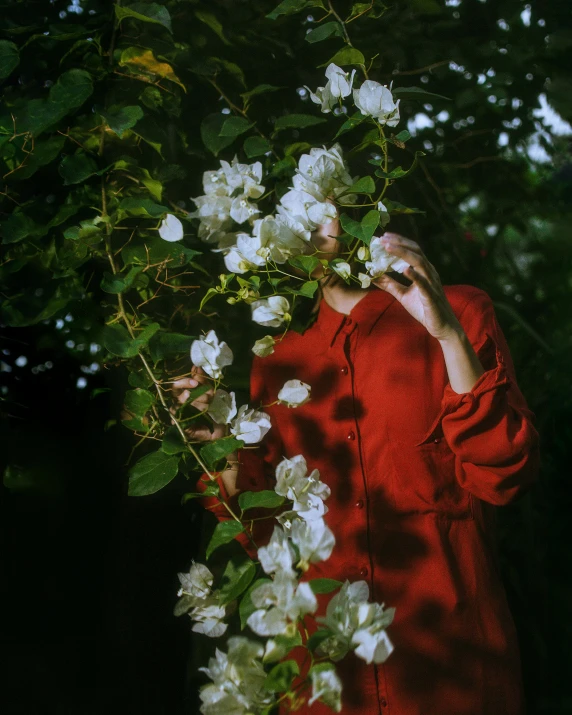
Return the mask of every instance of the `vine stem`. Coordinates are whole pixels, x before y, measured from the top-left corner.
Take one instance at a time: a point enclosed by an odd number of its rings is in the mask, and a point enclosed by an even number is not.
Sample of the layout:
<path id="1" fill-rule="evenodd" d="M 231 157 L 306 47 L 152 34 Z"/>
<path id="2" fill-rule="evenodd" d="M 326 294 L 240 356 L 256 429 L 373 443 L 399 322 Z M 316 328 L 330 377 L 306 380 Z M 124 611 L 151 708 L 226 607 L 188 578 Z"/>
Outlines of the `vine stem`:
<path id="1" fill-rule="evenodd" d="M 344 22 L 334 8 L 331 0 L 328 0 L 328 5 L 331 15 L 332 13 L 341 26 L 345 41 L 350 47 L 354 47 L 351 41 Z"/>

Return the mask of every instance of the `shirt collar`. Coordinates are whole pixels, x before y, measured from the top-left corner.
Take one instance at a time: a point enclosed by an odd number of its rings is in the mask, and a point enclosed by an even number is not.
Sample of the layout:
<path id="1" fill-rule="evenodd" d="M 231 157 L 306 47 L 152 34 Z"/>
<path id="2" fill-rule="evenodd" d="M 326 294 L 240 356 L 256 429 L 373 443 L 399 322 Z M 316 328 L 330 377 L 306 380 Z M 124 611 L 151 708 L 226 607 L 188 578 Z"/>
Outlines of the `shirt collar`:
<path id="1" fill-rule="evenodd" d="M 361 334 L 368 335 L 377 321 L 385 311 L 396 300 L 388 291 L 375 287 L 363 290 L 366 294 L 352 309 L 348 315 L 339 312 L 329 305 L 324 297 L 320 298 L 319 310 L 316 325 L 326 338 L 329 348 L 333 345 L 340 330 L 347 333 L 352 332 L 357 324 Z"/>

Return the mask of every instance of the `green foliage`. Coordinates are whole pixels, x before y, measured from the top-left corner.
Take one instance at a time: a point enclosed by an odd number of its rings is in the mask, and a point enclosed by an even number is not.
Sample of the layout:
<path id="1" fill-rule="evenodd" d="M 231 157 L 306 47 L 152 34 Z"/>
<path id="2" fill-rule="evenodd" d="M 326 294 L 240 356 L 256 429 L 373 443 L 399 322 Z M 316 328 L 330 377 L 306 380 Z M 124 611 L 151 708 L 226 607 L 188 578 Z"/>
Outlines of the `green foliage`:
<path id="1" fill-rule="evenodd" d="M 222 576 L 220 588 L 220 604 L 225 605 L 236 599 L 248 588 L 256 573 L 256 566 L 252 560 L 245 556 L 243 557 L 234 557 L 230 559 L 226 567 Z"/>
<path id="2" fill-rule="evenodd" d="M 272 490 L 264 490 L 256 492 L 242 492 L 239 496 L 239 505 L 244 512 L 248 509 L 262 507 L 272 509 L 276 508 L 284 503 L 285 499 Z"/>
<path id="3" fill-rule="evenodd" d="M 214 532 L 210 540 L 206 550 L 206 558 L 208 559 L 215 550 L 221 546 L 230 542 L 237 536 L 244 531 L 244 527 L 239 521 L 233 520 L 219 522 L 216 526 Z"/>
<path id="4" fill-rule="evenodd" d="M 179 459 L 175 456 L 168 455 L 160 451 L 157 451 L 142 458 L 130 469 L 129 476 L 129 490 L 128 492 L 130 496 L 144 496 L 152 494 L 160 490 L 172 481 L 177 474 L 179 465 Z"/>

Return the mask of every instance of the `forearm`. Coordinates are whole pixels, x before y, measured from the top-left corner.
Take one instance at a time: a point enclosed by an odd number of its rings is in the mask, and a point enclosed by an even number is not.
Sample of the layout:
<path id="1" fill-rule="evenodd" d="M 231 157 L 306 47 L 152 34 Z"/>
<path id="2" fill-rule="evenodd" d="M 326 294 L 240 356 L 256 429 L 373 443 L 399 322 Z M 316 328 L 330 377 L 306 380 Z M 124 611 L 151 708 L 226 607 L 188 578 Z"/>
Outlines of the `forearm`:
<path id="1" fill-rule="evenodd" d="M 237 452 L 232 452 L 227 457 L 227 461 L 230 465 L 228 469 L 223 470 L 220 477 L 229 498 L 231 498 L 238 494 L 241 490 L 238 486 L 238 482 L 240 470 L 240 464 L 238 460 Z"/>
<path id="2" fill-rule="evenodd" d="M 478 379 L 485 371 L 474 350 L 463 328 L 459 325 L 457 329 L 453 329 L 448 337 L 439 341 L 443 352 L 451 388 L 457 393 L 469 393 Z"/>

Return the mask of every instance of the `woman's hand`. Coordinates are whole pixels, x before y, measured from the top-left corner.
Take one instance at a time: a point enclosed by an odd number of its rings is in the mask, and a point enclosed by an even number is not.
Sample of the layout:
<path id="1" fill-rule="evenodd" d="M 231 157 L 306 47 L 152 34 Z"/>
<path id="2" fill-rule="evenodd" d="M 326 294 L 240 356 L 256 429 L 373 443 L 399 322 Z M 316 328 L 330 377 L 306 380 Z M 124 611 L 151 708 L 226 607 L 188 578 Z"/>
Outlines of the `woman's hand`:
<path id="1" fill-rule="evenodd" d="M 208 377 L 202 368 L 194 366 L 192 370 L 192 377 L 179 379 L 172 383 L 172 394 L 175 399 L 180 405 L 184 404 L 188 401 L 190 394 L 190 390 L 208 382 Z M 190 440 L 205 441 L 212 441 L 226 436 L 228 426 L 223 424 L 213 423 L 213 432 L 206 426 L 194 426 L 194 422 L 190 422 L 191 426 L 184 429 L 185 433 Z M 192 401 L 190 404 L 202 412 L 206 412 L 214 396 L 214 391 L 212 388 L 207 391 Z M 173 407 L 172 411 L 174 414 L 175 410 Z"/>
<path id="2" fill-rule="evenodd" d="M 406 287 L 386 274 L 372 281 L 374 285 L 388 292 L 396 298 L 410 314 L 426 328 L 430 334 L 440 341 L 446 340 L 463 332 L 462 327 L 454 313 L 450 304 L 444 293 L 437 271 L 424 254 L 418 243 L 395 233 L 386 232 L 381 238 L 382 244 L 387 252 L 411 264 L 403 273 L 412 283 Z"/>

